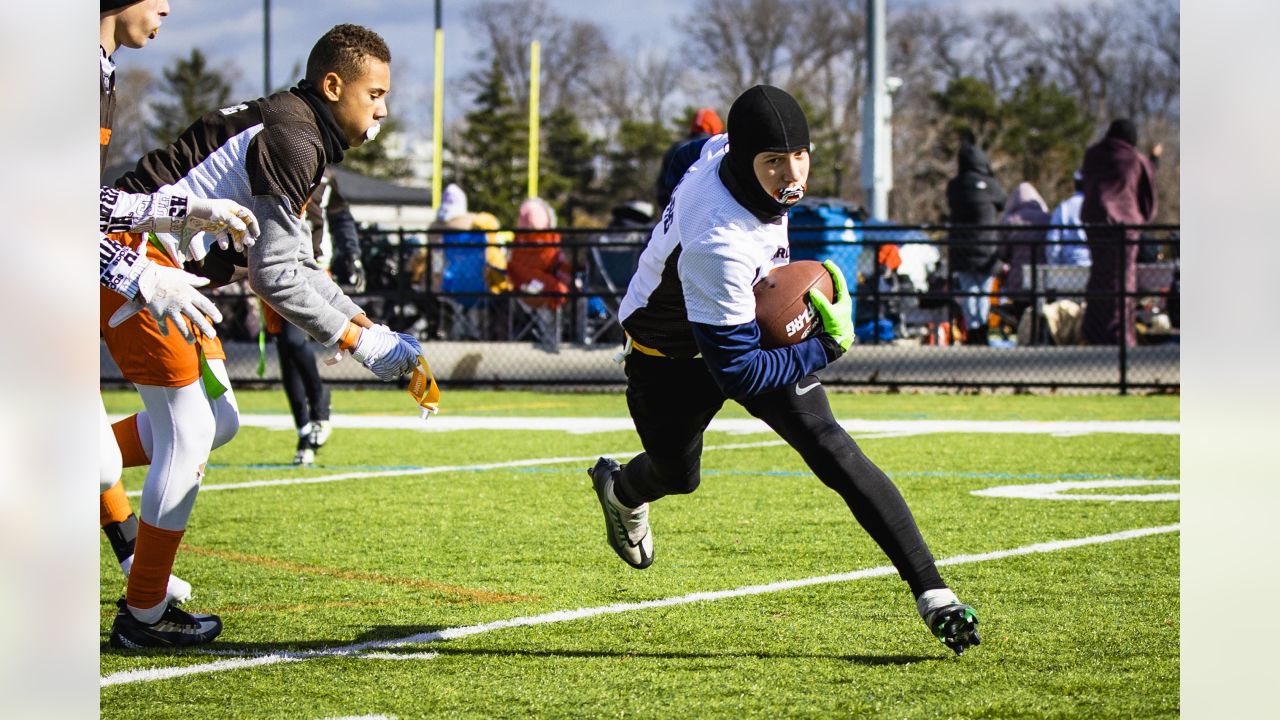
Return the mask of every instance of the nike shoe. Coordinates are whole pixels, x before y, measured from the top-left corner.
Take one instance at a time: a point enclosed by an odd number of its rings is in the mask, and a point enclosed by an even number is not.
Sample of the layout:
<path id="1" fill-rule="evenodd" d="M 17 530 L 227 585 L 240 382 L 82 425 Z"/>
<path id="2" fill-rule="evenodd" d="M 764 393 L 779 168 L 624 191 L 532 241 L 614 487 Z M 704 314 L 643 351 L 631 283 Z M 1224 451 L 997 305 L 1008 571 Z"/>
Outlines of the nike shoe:
<path id="1" fill-rule="evenodd" d="M 179 577 L 171 574 L 168 580 L 166 591 L 166 602 L 173 604 L 182 604 L 188 601 L 192 595 L 192 585 Z M 126 580 L 128 579 L 134 555 L 130 556 L 120 563 Z"/>
<path id="2" fill-rule="evenodd" d="M 627 507 L 618 501 L 614 493 L 615 475 L 622 470 L 620 464 L 611 459 L 602 457 L 588 473 L 591 478 L 606 521 L 607 540 L 618 556 L 633 568 L 644 569 L 650 566 L 653 560 L 653 537 L 648 518 L 648 503 L 635 508 Z"/>
<path id="3" fill-rule="evenodd" d="M 171 604 L 167 605 L 163 614 L 157 622 L 149 624 L 137 620 L 128 609 L 123 597 L 116 602 L 119 608 L 110 632 L 109 642 L 112 647 L 123 649 L 139 649 L 163 647 L 184 647 L 207 644 L 215 639 L 221 632 L 222 624 L 218 615 L 188 613 Z"/>
<path id="4" fill-rule="evenodd" d="M 293 465 L 308 466 L 314 464 L 315 460 L 315 446 L 312 439 L 314 434 L 312 423 L 308 423 L 298 430 L 298 442 L 296 448 L 296 452 L 293 461 Z"/>
<path id="5" fill-rule="evenodd" d="M 320 421 L 313 421 L 310 425 L 312 426 L 311 441 L 314 450 L 318 450 L 325 444 L 331 435 L 332 431 L 332 426 L 330 420 L 324 420 Z"/>
<path id="6" fill-rule="evenodd" d="M 944 644 L 959 656 L 968 648 L 980 645 L 980 639 L 977 629 L 978 619 L 973 608 L 960 602 L 952 591 L 948 589 L 926 591 L 917 600 L 917 610 L 931 632 Z"/>

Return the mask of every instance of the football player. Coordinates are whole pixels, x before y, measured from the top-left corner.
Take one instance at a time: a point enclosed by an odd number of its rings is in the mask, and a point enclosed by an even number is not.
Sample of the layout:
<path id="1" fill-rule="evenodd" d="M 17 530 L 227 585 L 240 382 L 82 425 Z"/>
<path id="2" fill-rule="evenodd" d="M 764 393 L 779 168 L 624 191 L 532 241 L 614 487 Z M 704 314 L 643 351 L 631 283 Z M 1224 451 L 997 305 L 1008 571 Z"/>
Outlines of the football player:
<path id="1" fill-rule="evenodd" d="M 195 198 L 164 192 L 148 195 L 127 193 L 103 186 L 100 198 L 100 284 L 125 297 L 132 312 L 145 307 L 166 332 L 170 321 L 189 343 L 195 339 L 187 320 L 209 336 L 214 333 L 207 314 L 215 323 L 222 318 L 212 303 L 196 289 L 209 282 L 177 269 L 156 264 L 137 252 L 106 237 L 109 232 L 171 232 L 188 243 L 201 231 L 219 232 L 219 243 L 251 244 L 259 231 L 250 210 L 228 200 Z M 104 171 L 111 136 L 116 98 L 114 53 L 119 47 L 142 48 L 155 36 L 169 9 L 166 0 L 100 0 L 100 173 Z M 127 579 L 133 563 L 138 524 L 121 482 L 122 457 L 106 415 L 105 406 L 100 404 L 100 514 L 102 527 Z M 191 596 L 190 584 L 171 574 L 167 587 L 167 600 L 181 603 Z"/>
<path id="2" fill-rule="evenodd" d="M 808 122 L 795 98 L 779 88 L 757 84 L 735 99 L 728 117 L 728 133 L 708 140 L 699 158 L 683 176 L 641 256 L 619 311 L 629 339 L 625 357 L 627 404 L 645 451 L 624 464 L 603 457 L 588 471 L 605 517 L 608 543 L 622 560 L 638 570 L 649 567 L 655 556 L 648 504 L 669 495 L 693 492 L 699 485 L 703 431 L 726 401 L 732 399 L 765 422 L 799 453 L 818 478 L 842 497 L 856 519 L 886 553 L 915 596 L 918 612 L 933 633 L 957 653 L 979 642 L 974 611 L 948 589 L 904 499 L 885 473 L 870 461 L 835 419 L 823 388 L 814 373 L 844 354 L 854 341 L 851 298 L 843 277 L 834 263 L 825 263 L 836 290 L 833 303 L 814 290 L 810 296 L 823 325 L 816 335 L 791 346 L 761 350 L 752 286 L 774 267 L 788 262 L 787 212 L 804 194 L 810 163 Z"/>
<path id="3" fill-rule="evenodd" d="M 373 138 L 387 112 L 385 98 L 390 89 L 390 52 L 380 35 L 360 26 L 338 25 L 321 37 L 309 55 L 305 78 L 293 89 L 203 115 L 170 146 L 148 153 L 117 185 L 128 192 L 170 191 L 201 198 L 224 197 L 250 208 L 262 231 L 253 247 L 224 247 L 205 242 L 196 253 L 171 234 L 123 235 L 117 238 L 160 265 L 186 268 L 218 285 L 247 276 L 251 289 L 279 314 L 323 344 L 349 353 L 382 379 L 394 380 L 415 368 L 421 350 L 416 340 L 373 323 L 315 263 L 303 217 L 305 203 L 328 164 L 341 161 L 344 151 Z M 147 456 L 150 466 L 143 490 L 135 557 L 124 602 L 112 626 L 110 642 L 119 647 L 207 644 L 222 630 L 217 616 L 189 616 L 165 601 L 165 585 L 195 499 L 210 450 L 236 433 L 239 419 L 219 340 L 202 334 L 194 346 L 161 331 L 152 315 L 140 312 L 123 321 L 116 313 L 125 300 L 105 290 L 101 297 L 101 328 L 109 350 L 124 376 L 138 387 L 147 411 L 134 426 L 116 427 L 122 453 Z"/>

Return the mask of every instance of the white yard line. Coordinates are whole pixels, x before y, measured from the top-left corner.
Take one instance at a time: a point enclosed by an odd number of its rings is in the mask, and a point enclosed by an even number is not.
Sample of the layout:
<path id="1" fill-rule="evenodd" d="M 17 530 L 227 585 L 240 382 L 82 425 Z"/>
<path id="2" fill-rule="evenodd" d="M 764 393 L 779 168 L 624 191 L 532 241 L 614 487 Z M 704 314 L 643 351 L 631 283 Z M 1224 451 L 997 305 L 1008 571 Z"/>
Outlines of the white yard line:
<path id="1" fill-rule="evenodd" d="M 1176 435 L 1180 433 L 1178 421 L 994 421 L 972 420 L 871 420 L 851 418 L 840 420 L 840 424 L 850 433 L 896 433 L 917 434 L 940 433 L 1017 434 L 1043 434 L 1069 436 L 1097 433 Z M 335 415 L 330 419 L 336 429 L 392 429 L 431 432 L 474 430 L 562 431 L 576 434 L 633 431 L 634 425 L 629 417 L 520 417 L 459 416 L 443 414 L 424 420 L 416 416 Z M 738 434 L 772 433 L 766 424 L 755 418 L 717 418 L 712 421 L 708 431 Z M 292 416 L 283 414 L 245 414 L 240 415 L 241 426 L 294 431 Z M 122 419 L 125 415 L 113 415 L 112 422 Z"/>
<path id="2" fill-rule="evenodd" d="M 346 480 L 423 475 L 451 472 L 462 472 L 562 464 L 578 462 L 592 463 L 602 455 L 613 457 L 631 457 L 640 451 L 632 449 L 615 452 L 600 453 L 587 456 L 539 458 L 465 465 L 427 466 L 380 471 L 360 471 L 300 478 L 286 478 L 202 485 L 200 493 L 222 490 L 326 483 Z M 775 440 L 745 443 L 735 443 L 703 447 L 705 451 L 745 449 L 785 445 L 785 440 Z M 140 489 L 125 493 L 130 497 L 141 496 Z"/>
<path id="3" fill-rule="evenodd" d="M 879 421 L 852 419 L 841 421 L 842 427 L 859 439 L 889 439 L 936 433 L 1023 434 L 1044 434 L 1067 437 L 1093 433 L 1180 435 L 1179 423 L 1175 421 L 1076 421 L 1072 422 L 932 420 Z M 593 418 L 436 416 L 424 421 L 418 417 L 336 415 L 331 419 L 335 428 L 362 429 L 411 429 L 435 431 L 468 430 L 551 430 L 580 434 L 635 430 L 630 418 Z M 346 480 L 488 470 L 593 461 L 600 455 L 629 457 L 639 451 L 628 450 L 589 456 L 541 458 L 468 465 L 428 466 L 378 471 L 358 471 L 302 478 L 293 477 L 231 483 L 202 485 L 201 492 L 224 490 L 327 483 Z M 762 422 L 755 419 L 715 419 L 707 430 L 732 434 L 756 434 L 773 432 Z M 244 414 L 240 416 L 242 426 L 293 431 L 292 419 L 289 415 Z M 705 447 L 707 451 L 763 447 L 785 444 L 781 441 L 765 441 L 757 443 L 728 444 Z M 141 489 L 127 492 L 128 497 L 140 497 Z M 112 416 L 113 422 L 125 416 Z"/>
<path id="4" fill-rule="evenodd" d="M 323 657 L 348 656 L 367 656 L 370 652 L 407 645 L 422 644 L 471 636 L 502 629 L 571 621 L 619 613 L 764 594 L 804 587 L 891 575 L 897 572 L 892 566 L 882 566 L 845 573 L 741 587 L 729 590 L 700 592 L 669 598 L 560 611 L 445 629 L 390 640 L 362 642 L 325 650 L 284 652 L 177 667 L 132 670 L 109 674 L 100 678 L 100 687 L 151 681 Z M 1114 542 L 1179 531 L 1179 525 L 1165 525 L 1073 539 L 1047 542 L 985 553 L 955 556 L 938 561 L 939 566 L 963 565 L 1025 555 L 1048 553 L 1090 545 Z"/>

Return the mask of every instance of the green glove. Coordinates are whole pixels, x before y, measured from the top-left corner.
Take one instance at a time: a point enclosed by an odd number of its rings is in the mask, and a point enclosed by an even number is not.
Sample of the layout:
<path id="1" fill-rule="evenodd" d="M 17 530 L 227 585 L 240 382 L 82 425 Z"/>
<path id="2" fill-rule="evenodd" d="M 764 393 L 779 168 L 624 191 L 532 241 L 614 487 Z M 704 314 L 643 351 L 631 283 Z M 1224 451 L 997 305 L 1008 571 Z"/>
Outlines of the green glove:
<path id="1" fill-rule="evenodd" d="M 838 266 L 830 260 L 825 260 L 823 265 L 832 277 L 835 302 L 831 302 L 819 291 L 815 289 L 809 291 L 809 297 L 822 322 L 824 331 L 839 349 L 840 353 L 846 352 L 855 340 L 853 317 L 853 303 L 844 277 Z"/>

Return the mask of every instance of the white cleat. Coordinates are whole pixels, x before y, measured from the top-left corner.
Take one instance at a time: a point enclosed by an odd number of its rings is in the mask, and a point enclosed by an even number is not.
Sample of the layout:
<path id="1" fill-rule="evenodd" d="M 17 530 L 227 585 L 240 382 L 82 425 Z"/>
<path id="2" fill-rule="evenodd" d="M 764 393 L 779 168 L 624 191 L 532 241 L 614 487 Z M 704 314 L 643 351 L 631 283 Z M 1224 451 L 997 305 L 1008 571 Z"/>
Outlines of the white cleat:
<path id="1" fill-rule="evenodd" d="M 654 555 L 653 536 L 648 519 L 648 503 L 643 504 L 636 508 L 630 508 L 619 502 L 614 492 L 615 475 L 622 467 L 614 460 L 601 457 L 593 468 L 588 471 L 605 517 L 608 543 L 620 558 L 635 569 L 645 569 L 652 564 Z"/>
<path id="2" fill-rule="evenodd" d="M 323 420 L 311 423 L 312 428 L 311 441 L 313 448 L 318 450 L 325 444 L 332 434 L 332 426 L 330 420 Z"/>

